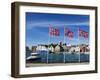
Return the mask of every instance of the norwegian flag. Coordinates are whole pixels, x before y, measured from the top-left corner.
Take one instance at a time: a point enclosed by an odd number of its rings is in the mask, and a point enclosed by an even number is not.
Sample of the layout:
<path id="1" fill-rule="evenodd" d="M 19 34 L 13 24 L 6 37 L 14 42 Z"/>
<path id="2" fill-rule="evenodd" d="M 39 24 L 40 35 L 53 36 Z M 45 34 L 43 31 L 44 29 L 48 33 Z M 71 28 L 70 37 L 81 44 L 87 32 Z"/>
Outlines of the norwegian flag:
<path id="1" fill-rule="evenodd" d="M 88 34 L 89 36 L 88 32 L 84 31 L 79 29 L 79 36 L 86 38 L 88 38 Z"/>
<path id="2" fill-rule="evenodd" d="M 55 36 L 59 36 L 59 29 L 57 28 L 54 29 L 54 34 Z"/>
<path id="3" fill-rule="evenodd" d="M 84 31 L 79 29 L 79 36 L 84 36 Z"/>
<path id="4" fill-rule="evenodd" d="M 68 33 L 68 37 L 73 38 L 73 32 L 69 31 Z"/>
<path id="5" fill-rule="evenodd" d="M 88 38 L 88 32 L 84 32 L 84 38 Z"/>
<path id="6" fill-rule="evenodd" d="M 53 33 L 53 29 L 51 25 L 50 25 L 49 29 L 49 33 L 52 37 Z"/>
<path id="7" fill-rule="evenodd" d="M 67 28 L 64 28 L 64 35 L 70 37 L 68 38 L 73 38 L 74 37 L 74 33 Z"/>
<path id="8" fill-rule="evenodd" d="M 50 24 L 49 31 L 50 36 L 59 36 L 60 33 L 58 28 L 56 27 L 57 28 L 53 28 Z"/>
<path id="9" fill-rule="evenodd" d="M 64 35 L 67 36 L 68 30 L 67 28 L 64 28 Z"/>

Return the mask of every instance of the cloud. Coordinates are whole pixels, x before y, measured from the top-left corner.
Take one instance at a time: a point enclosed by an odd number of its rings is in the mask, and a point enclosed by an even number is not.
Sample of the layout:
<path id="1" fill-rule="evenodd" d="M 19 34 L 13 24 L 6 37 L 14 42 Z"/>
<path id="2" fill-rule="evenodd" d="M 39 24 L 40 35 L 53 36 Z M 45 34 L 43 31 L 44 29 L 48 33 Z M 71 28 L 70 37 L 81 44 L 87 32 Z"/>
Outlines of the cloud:
<path id="1" fill-rule="evenodd" d="M 32 29 L 34 27 L 48 27 L 50 25 L 59 27 L 66 26 L 89 26 L 89 22 L 88 21 L 86 22 L 67 22 L 53 21 L 41 21 L 39 22 L 35 21 L 37 22 L 33 21 L 28 21 L 27 24 L 27 29 Z"/>

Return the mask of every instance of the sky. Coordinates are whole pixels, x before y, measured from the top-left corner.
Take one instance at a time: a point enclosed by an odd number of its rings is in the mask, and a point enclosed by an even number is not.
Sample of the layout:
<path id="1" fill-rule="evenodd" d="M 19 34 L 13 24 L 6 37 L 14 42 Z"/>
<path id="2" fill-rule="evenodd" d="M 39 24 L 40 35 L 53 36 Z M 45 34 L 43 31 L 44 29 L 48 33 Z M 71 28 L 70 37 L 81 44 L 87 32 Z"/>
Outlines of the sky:
<path id="1" fill-rule="evenodd" d="M 26 12 L 26 46 L 30 46 L 29 47 L 38 45 L 39 44 L 43 44 L 54 43 L 56 44 L 60 42 L 67 43 L 69 45 L 85 44 L 89 44 L 89 38 L 85 38 L 81 37 L 78 39 L 78 28 L 80 28 L 80 29 L 88 32 L 89 34 L 89 15 L 84 15 L 68 14 L 61 14 L 45 13 L 38 13 L 30 12 Z M 49 33 L 49 28 L 51 24 L 53 28 L 54 27 L 57 27 L 59 29 L 60 33 L 60 35 L 58 36 L 50 36 Z M 66 37 L 68 36 L 64 37 L 64 28 L 67 28 L 73 32 L 74 32 L 74 37 L 72 38 Z"/>

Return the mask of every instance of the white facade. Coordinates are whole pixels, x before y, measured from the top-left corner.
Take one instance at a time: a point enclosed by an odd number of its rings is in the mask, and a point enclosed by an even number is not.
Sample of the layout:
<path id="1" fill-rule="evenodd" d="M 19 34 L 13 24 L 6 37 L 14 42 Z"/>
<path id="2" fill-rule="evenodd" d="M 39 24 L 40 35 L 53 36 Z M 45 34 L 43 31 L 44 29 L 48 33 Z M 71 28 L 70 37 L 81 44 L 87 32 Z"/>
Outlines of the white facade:
<path id="1" fill-rule="evenodd" d="M 40 50 L 44 51 L 48 51 L 48 49 L 43 45 L 38 45 L 36 49 L 38 51 L 42 51 Z"/>
<path id="2" fill-rule="evenodd" d="M 55 52 L 60 52 L 60 46 L 58 44 L 55 48 Z"/>
<path id="3" fill-rule="evenodd" d="M 55 50 L 53 46 L 50 46 L 49 49 L 51 52 L 54 52 Z"/>

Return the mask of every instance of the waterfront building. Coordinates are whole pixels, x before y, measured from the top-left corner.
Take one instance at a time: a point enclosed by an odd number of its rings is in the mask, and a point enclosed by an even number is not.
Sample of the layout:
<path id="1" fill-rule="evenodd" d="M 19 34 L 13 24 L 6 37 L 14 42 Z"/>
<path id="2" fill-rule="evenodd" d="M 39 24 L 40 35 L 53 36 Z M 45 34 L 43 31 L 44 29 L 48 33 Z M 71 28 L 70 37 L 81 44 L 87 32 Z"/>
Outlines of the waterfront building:
<path id="1" fill-rule="evenodd" d="M 60 46 L 58 45 L 56 45 L 55 50 L 56 53 L 60 52 Z"/>
<path id="2" fill-rule="evenodd" d="M 37 46 L 32 46 L 32 50 L 31 48 L 32 52 L 36 52 L 36 50 Z"/>
<path id="3" fill-rule="evenodd" d="M 65 43 L 62 47 L 63 47 L 64 51 L 64 52 L 68 52 L 68 48 Z"/>
<path id="4" fill-rule="evenodd" d="M 28 46 L 26 46 L 26 51 L 30 51 L 30 50 Z"/>
<path id="5" fill-rule="evenodd" d="M 50 45 L 49 50 L 50 52 L 54 52 L 55 50 L 53 45 Z"/>
<path id="6" fill-rule="evenodd" d="M 47 47 L 44 45 L 38 45 L 36 49 L 38 51 L 42 51 L 40 50 L 44 51 L 48 51 Z"/>

